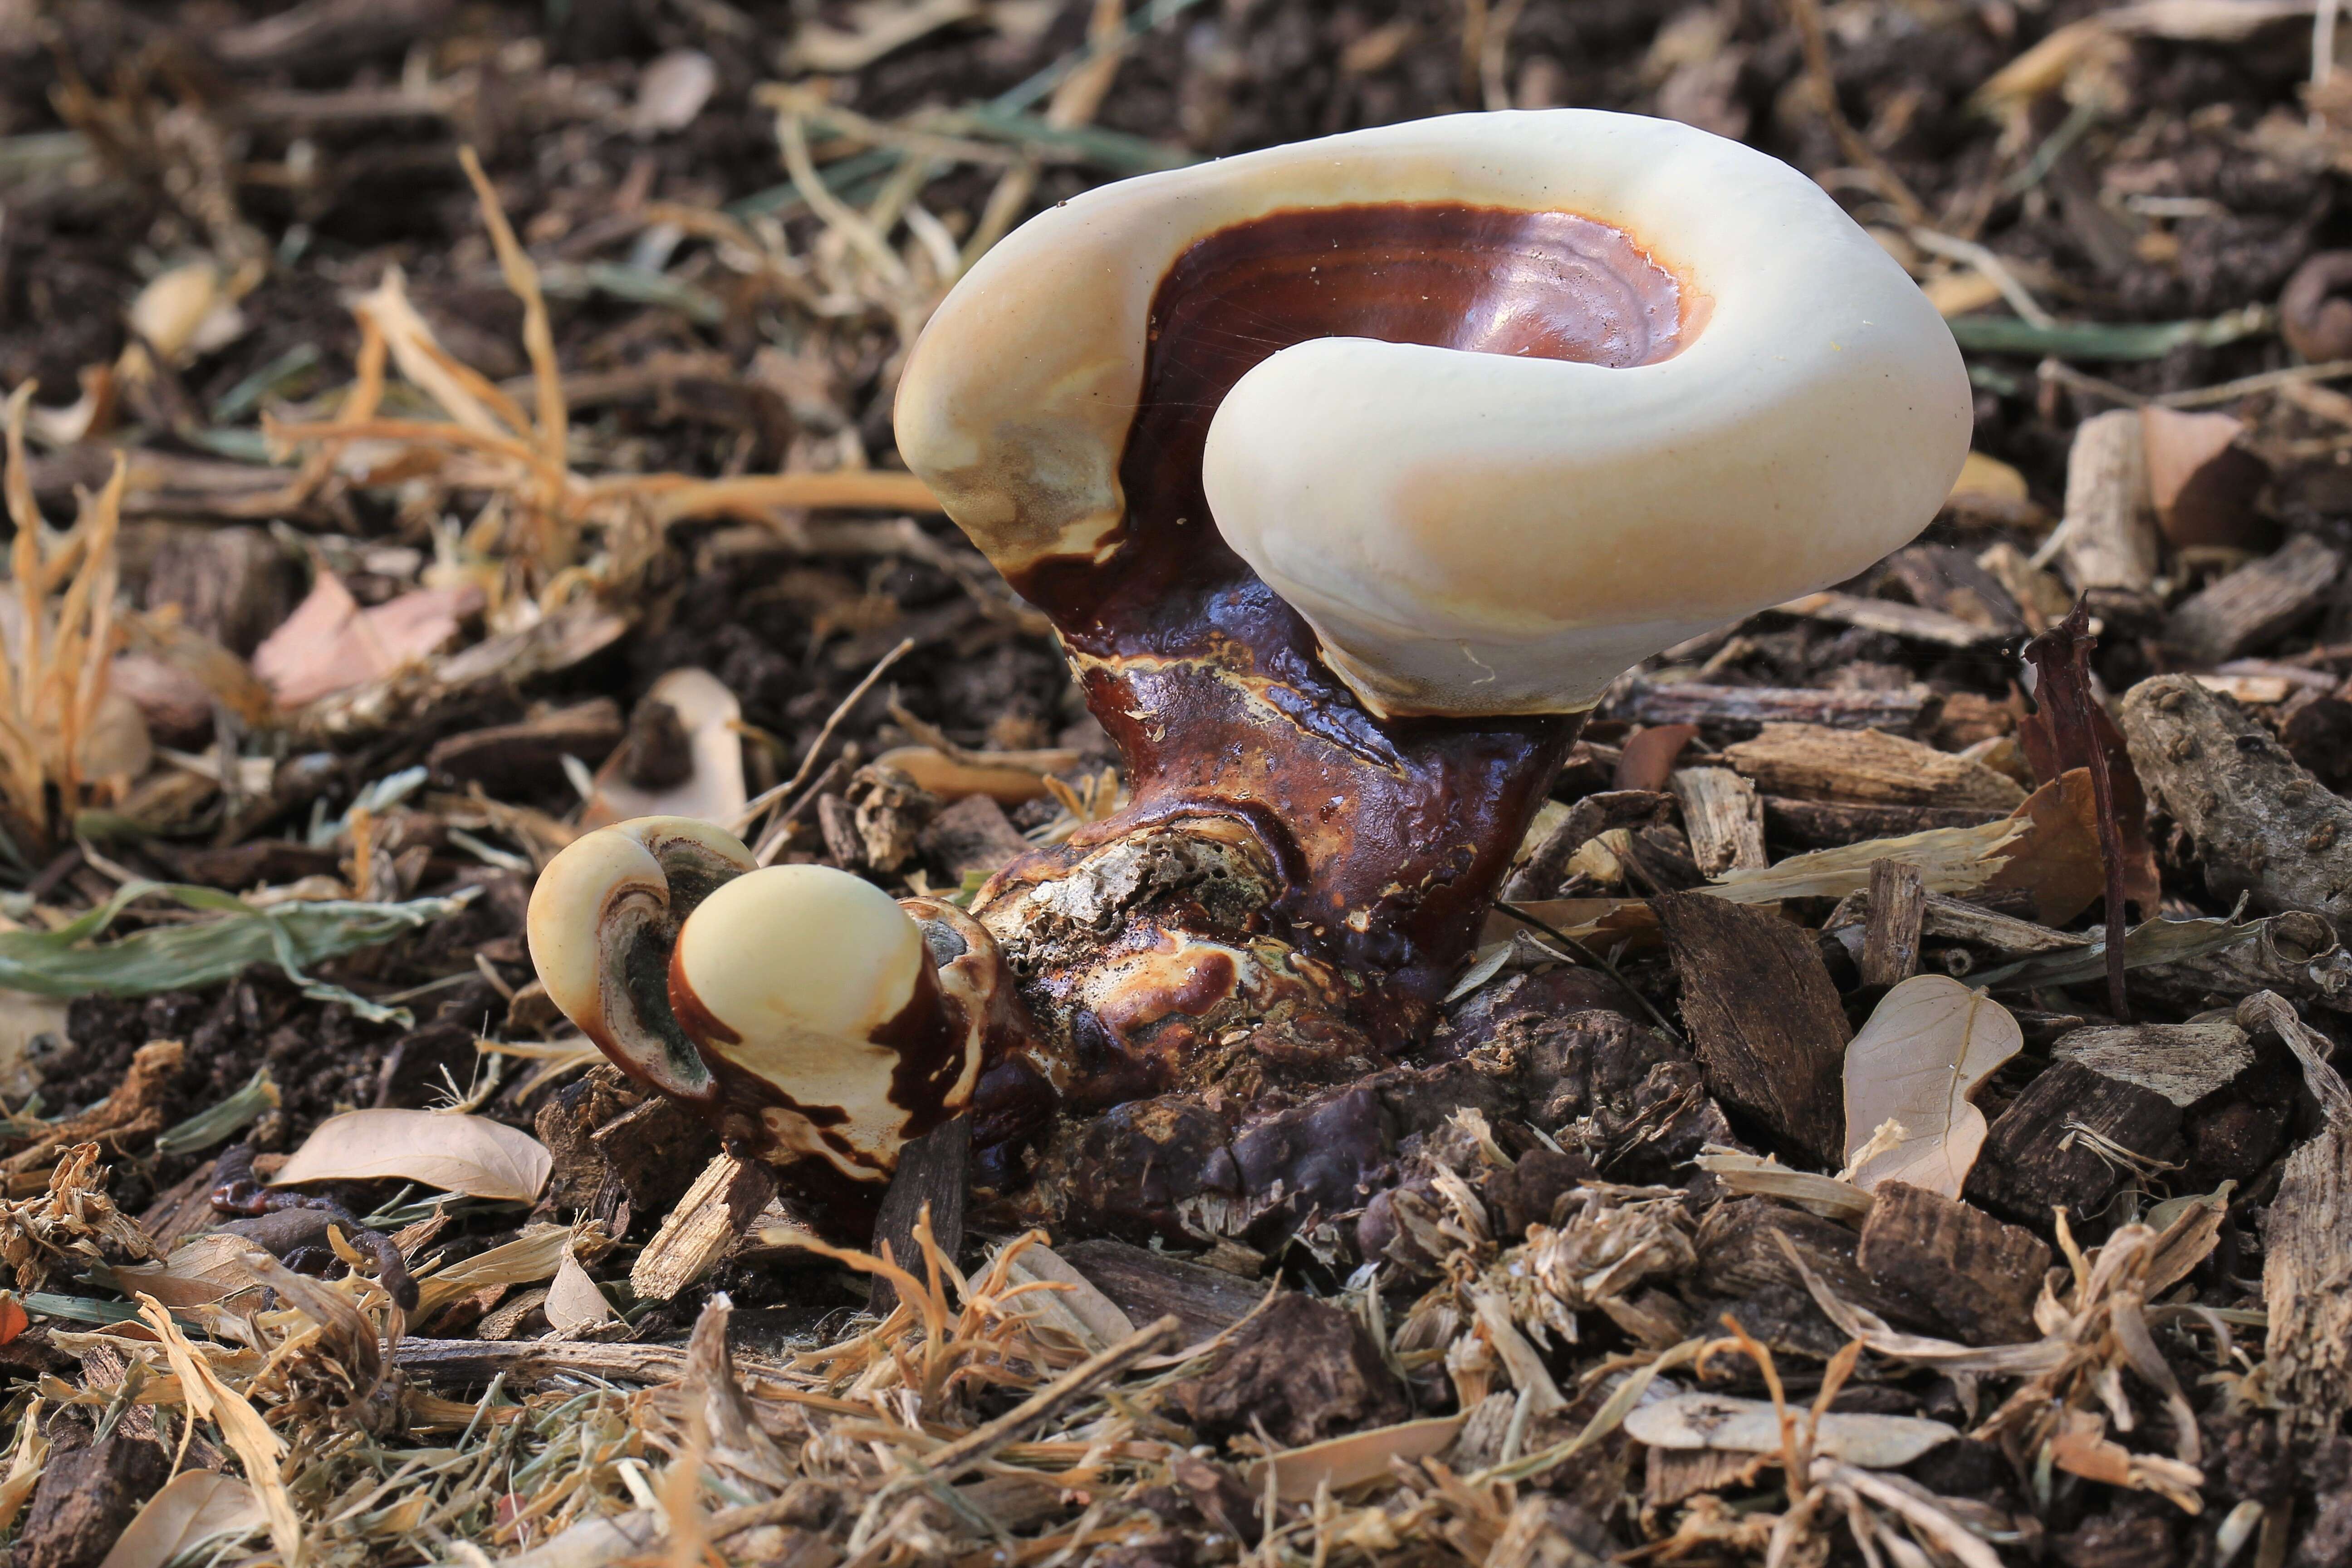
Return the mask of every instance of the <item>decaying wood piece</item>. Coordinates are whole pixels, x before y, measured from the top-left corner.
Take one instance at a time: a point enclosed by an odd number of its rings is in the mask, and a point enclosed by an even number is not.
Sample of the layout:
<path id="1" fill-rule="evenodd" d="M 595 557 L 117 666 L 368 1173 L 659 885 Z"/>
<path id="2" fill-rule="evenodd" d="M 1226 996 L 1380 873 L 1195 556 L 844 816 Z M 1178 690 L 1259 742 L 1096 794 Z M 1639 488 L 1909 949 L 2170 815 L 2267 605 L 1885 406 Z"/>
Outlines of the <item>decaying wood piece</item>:
<path id="1" fill-rule="evenodd" d="M 2294 761 L 2269 731 L 2227 698 L 2207 690 L 2188 676 L 2172 675 L 2144 680 L 2126 694 L 2120 715 L 2135 770 L 2150 793 L 2193 840 L 2211 895 L 2226 904 L 2242 892 L 2264 912 L 2311 909 L 2339 921 L 2352 915 L 2352 803 L 2334 794 Z"/>
<path id="2" fill-rule="evenodd" d="M 1895 860 L 1882 860 L 1873 863 L 1864 933 L 1859 965 L 1864 985 L 1892 987 L 1917 972 L 1925 912 L 1925 887 L 1917 867 Z"/>
<path id="3" fill-rule="evenodd" d="M 1979 947 L 2009 957 L 2088 946 L 2090 939 L 2078 933 L 2060 931 L 1946 895 L 1929 893 L 1923 901 L 1923 931 L 1926 935 Z"/>
<path id="4" fill-rule="evenodd" d="M 1881 1287 L 1930 1304 L 1937 1317 L 1965 1342 L 1988 1345 L 2024 1342 L 2039 1338 L 2031 1311 L 2052 1256 L 2047 1246 L 2025 1229 L 1999 1221 L 1972 1205 L 1905 1183 L 1888 1182 L 1875 1189 L 1876 1203 L 1864 1221 L 1855 1261 Z"/>
<path id="5" fill-rule="evenodd" d="M 1697 1047 L 1707 1087 L 1726 1106 L 1754 1118 L 1774 1142 L 1824 1169 L 1838 1169 L 1844 1155 L 1843 1054 L 1849 1033 L 1843 1007 L 1811 933 L 1768 910 L 1751 909 L 1703 894 L 1670 894 L 1653 900 L 1683 989 L 1682 1009 Z"/>
<path id="6" fill-rule="evenodd" d="M 710 1163 L 632 1265 L 631 1286 L 639 1298 L 668 1300 L 698 1279 L 720 1259 L 776 1194 L 772 1168 L 760 1161 L 744 1162 L 723 1152 Z"/>
<path id="7" fill-rule="evenodd" d="M 2352 1257 L 2352 1090 L 2326 1058 L 2330 1043 L 2303 1024 L 2283 998 L 2261 992 L 2242 1004 L 2237 1016 L 2242 1025 L 2274 1031 L 2295 1055 L 2322 1116 L 2320 1131 L 2288 1155 L 2268 1216 L 2263 1282 L 2266 1312 L 2269 1390 L 2282 1404 L 2281 1425 L 2292 1438 L 2334 1436 L 2352 1405 L 2352 1290 L 2346 1288 L 2347 1259 Z"/>
<path id="8" fill-rule="evenodd" d="M 563 758 L 570 756 L 593 770 L 601 765 L 623 739 L 625 729 L 618 705 L 609 698 L 598 698 L 514 723 L 488 727 L 453 735 L 435 743 L 425 758 L 434 773 L 463 784 L 478 784 L 497 799 L 521 798 L 564 781 Z"/>
<path id="9" fill-rule="evenodd" d="M 2310 534 L 2298 534 L 2274 552 L 2256 560 L 2202 589 L 2174 610 L 2166 625 L 2165 640 L 2187 658 L 2210 666 L 2264 648 L 2327 602 L 2344 563 L 2341 554 Z"/>
<path id="10" fill-rule="evenodd" d="M 2257 1057 L 2244 1031 L 2225 1018 L 2178 1025 L 2143 1025 L 2089 1027 L 2070 1031 L 2050 1047 L 2054 1059 L 2075 1061 L 2108 1079 L 2137 1085 L 2158 1094 L 2184 1110 L 2226 1089 L 2254 1067 Z"/>
<path id="11" fill-rule="evenodd" d="M 2066 576 L 2078 591 L 2111 587 L 2145 595 L 2152 588 L 2159 565 L 2159 544 L 2147 472 L 2140 416 L 2134 410 L 2116 410 L 2092 416 L 2078 427 L 2069 456 L 2060 556 Z"/>
<path id="12" fill-rule="evenodd" d="M 1713 767 L 1680 769 L 1672 775 L 1671 789 L 1682 805 L 1685 826 L 1698 869 L 1710 877 L 1735 868 L 1758 868 L 1769 864 L 1764 837 L 1762 804 L 1754 787 L 1733 770 Z"/>
<path id="13" fill-rule="evenodd" d="M 1898 805 L 2008 811 L 2023 802 L 2026 794 L 2013 779 L 1975 761 L 1873 729 L 1852 731 L 1815 725 L 1767 723 L 1758 737 L 1726 748 L 1726 761 L 1764 792 L 1776 796 L 1831 800 L 1869 805 Z"/>
<path id="14" fill-rule="evenodd" d="M 1965 1197 L 2021 1222 L 2047 1226 L 2054 1208 L 2063 1207 L 2076 1225 L 2100 1217 L 2109 1198 L 2134 1175 L 2136 1166 L 2153 1170 L 2177 1162 L 2182 1153 L 2180 1109 L 2157 1091 L 2105 1076 L 2068 1059 L 2047 1068 L 1994 1121 L 1965 1189 Z"/>
<path id="15" fill-rule="evenodd" d="M 1790 1247 L 1842 1298 L 1897 1321 L 1922 1328 L 1939 1324 L 1929 1306 L 1899 1285 L 1883 1284 L 1859 1266 L 1856 1232 L 1844 1224 L 1760 1197 L 1743 1197 L 1717 1204 L 1701 1220 L 1693 1241 L 1698 1262 L 1695 1276 L 1710 1292 L 1731 1297 L 1749 1295 L 1775 1287 L 1802 1292 L 1804 1278 L 1789 1261 Z"/>
<path id="16" fill-rule="evenodd" d="M 1263 1300 L 1264 1290 L 1224 1270 L 1112 1239 L 1091 1239 L 1063 1246 L 1062 1258 L 1132 1319 L 1147 1321 L 1168 1314 L 1177 1317 L 1189 1342 L 1210 1337 L 1243 1318 Z"/>
<path id="17" fill-rule="evenodd" d="M 1876 729 L 1892 733 L 1916 732 L 1932 727 L 1942 708 L 1941 699 L 1923 683 L 1891 692 L 1721 686 L 1636 679 L 1609 703 L 1612 716 L 1644 724 L 1694 723 L 1711 732 L 1752 733 L 1765 724 L 1778 722 L 1809 723 L 1842 729 Z"/>
<path id="18" fill-rule="evenodd" d="M 873 1249 L 877 1257 L 887 1254 L 900 1266 L 919 1272 L 924 1254 L 917 1238 L 918 1226 L 928 1214 L 930 1233 L 942 1256 L 951 1259 L 959 1256 L 963 1240 L 971 1147 L 971 1119 L 968 1114 L 955 1116 L 905 1146 L 877 1215 Z M 896 1303 L 896 1289 L 885 1276 L 874 1276 L 868 1309 L 882 1316 Z"/>

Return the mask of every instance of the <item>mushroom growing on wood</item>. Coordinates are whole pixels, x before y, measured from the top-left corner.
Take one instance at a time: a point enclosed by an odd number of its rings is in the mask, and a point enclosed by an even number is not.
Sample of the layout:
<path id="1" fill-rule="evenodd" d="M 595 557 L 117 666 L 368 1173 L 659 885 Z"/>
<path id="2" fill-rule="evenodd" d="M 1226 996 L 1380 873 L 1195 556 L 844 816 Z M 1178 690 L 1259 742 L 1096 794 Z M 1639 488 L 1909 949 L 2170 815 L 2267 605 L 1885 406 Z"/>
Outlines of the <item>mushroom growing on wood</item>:
<path id="1" fill-rule="evenodd" d="M 969 1106 L 983 1069 L 1019 1047 L 994 940 L 954 906 L 922 898 L 899 901 L 850 873 L 816 866 L 755 868 L 750 852 L 733 837 L 692 818 L 646 817 L 584 835 L 550 862 L 534 889 L 527 922 L 533 958 L 551 1000 L 610 1058 L 642 1082 L 704 1108 L 733 1152 L 775 1164 L 781 1190 L 822 1229 L 863 1243 L 902 1147 Z"/>
<path id="2" fill-rule="evenodd" d="M 1054 622 L 1089 704 L 1125 758 L 1131 804 L 1001 872 L 972 907 L 1006 952 L 1047 1048 L 1072 1061 L 1071 1109 L 1082 1112 L 1215 1082 L 1245 1105 L 1265 1083 L 1345 1078 L 1415 1042 L 1427 1028 L 1584 713 L 1622 669 L 1670 644 L 1853 574 L 1907 540 L 1933 515 L 1969 450 L 1970 393 L 1952 336 L 1905 273 L 1812 182 L 1766 154 L 1677 123 L 1587 110 L 1450 116 L 1276 149 L 1101 187 L 1035 217 L 982 258 L 935 313 L 908 361 L 895 410 L 900 451 L 976 544 Z"/>

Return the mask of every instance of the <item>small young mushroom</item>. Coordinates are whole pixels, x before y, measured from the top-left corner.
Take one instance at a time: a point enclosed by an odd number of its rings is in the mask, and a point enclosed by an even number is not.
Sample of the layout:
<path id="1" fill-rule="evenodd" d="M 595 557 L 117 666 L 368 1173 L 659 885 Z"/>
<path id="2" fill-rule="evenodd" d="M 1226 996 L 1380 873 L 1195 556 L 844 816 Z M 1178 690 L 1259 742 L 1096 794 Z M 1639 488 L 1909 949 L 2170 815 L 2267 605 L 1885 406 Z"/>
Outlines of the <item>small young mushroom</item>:
<path id="1" fill-rule="evenodd" d="M 932 900 L 895 900 L 867 881 L 831 868 L 800 865 L 756 868 L 741 842 L 703 822 L 653 816 L 584 835 L 550 862 L 534 889 L 527 922 L 533 957 L 551 1000 L 611 1059 L 641 1080 L 705 1109 L 732 1151 L 775 1164 L 780 1185 L 822 1228 L 862 1242 L 902 1146 L 971 1106 L 984 1067 L 1000 1063 L 1019 1045 L 993 939 L 959 909 Z"/>
<path id="2" fill-rule="evenodd" d="M 1216 1082 L 1220 1105 L 1249 1105 L 1268 1082 L 1342 1079 L 1417 1041 L 1468 952 L 1515 847 L 1587 710 L 1621 670 L 1664 647 L 1864 569 L 1931 519 L 1969 450 L 1971 395 L 1952 335 L 1902 269 L 1813 183 L 1768 155 L 1677 123 L 1591 110 L 1448 116 L 1279 148 L 1098 188 L 1034 218 L 980 260 L 936 311 L 906 366 L 895 410 L 899 450 L 991 561 L 1054 622 L 1091 709 L 1123 752 L 1129 805 L 1003 870 L 975 900 L 1052 1051 L 1072 1061 L 1071 1106 L 1082 1111 Z"/>

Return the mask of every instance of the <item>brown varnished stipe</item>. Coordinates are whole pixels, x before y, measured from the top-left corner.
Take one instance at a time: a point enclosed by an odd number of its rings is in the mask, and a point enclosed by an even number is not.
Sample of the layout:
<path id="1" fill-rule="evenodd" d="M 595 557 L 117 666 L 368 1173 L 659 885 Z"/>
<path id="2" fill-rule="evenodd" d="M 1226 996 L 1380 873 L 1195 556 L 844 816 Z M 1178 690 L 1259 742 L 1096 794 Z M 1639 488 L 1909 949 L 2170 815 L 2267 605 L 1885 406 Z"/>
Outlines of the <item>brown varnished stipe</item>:
<path id="1" fill-rule="evenodd" d="M 1221 540 L 1202 491 L 1202 451 L 1214 410 L 1243 374 L 1280 349 L 1316 338 L 1349 336 L 1630 367 L 1670 357 L 1684 339 L 1687 302 L 1675 278 L 1614 229 L 1577 216 L 1438 205 L 1399 204 L 1281 212 L 1206 237 L 1180 258 L 1156 292 L 1141 396 L 1119 468 L 1128 510 L 1108 558 L 1050 560 L 1020 575 L 1015 585 L 1055 621 L 1094 711 L 1124 755 L 1134 799 L 1127 810 L 1002 873 L 997 889 L 1061 876 L 1092 847 L 1186 818 L 1225 817 L 1244 823 L 1272 861 L 1282 889 L 1261 935 L 1369 982 L 1346 1012 L 1379 1048 L 1394 1050 L 1420 1033 L 1475 938 L 1515 847 L 1580 723 L 1580 717 L 1383 721 L 1369 712 L 1321 661 L 1312 631 Z M 1219 942 L 1245 933 L 1202 931 Z"/>

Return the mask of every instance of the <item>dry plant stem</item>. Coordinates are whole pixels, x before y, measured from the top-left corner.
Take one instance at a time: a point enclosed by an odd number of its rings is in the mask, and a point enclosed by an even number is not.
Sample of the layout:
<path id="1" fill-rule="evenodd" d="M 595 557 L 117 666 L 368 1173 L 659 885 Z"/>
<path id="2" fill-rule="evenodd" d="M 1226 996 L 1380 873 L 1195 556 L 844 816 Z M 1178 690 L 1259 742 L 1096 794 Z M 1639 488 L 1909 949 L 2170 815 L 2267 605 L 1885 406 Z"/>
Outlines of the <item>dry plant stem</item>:
<path id="1" fill-rule="evenodd" d="M 908 1465 L 908 1471 L 879 1489 L 868 1502 L 849 1541 L 853 1556 L 870 1542 L 887 1503 L 917 1486 L 950 1485 L 1033 1427 L 1117 1376 L 1178 1335 L 1181 1325 L 1176 1316 L 1167 1315 L 1079 1364 L 1008 1412 Z"/>
<path id="2" fill-rule="evenodd" d="M 1926 226 L 1928 215 L 1917 197 L 1846 118 L 1838 101 L 1819 0 L 1789 0 L 1789 8 L 1801 43 L 1808 74 L 1813 82 L 1821 108 L 1848 160 L 1869 173 L 1878 184 L 1884 195 L 1895 206 L 1907 226 Z"/>

